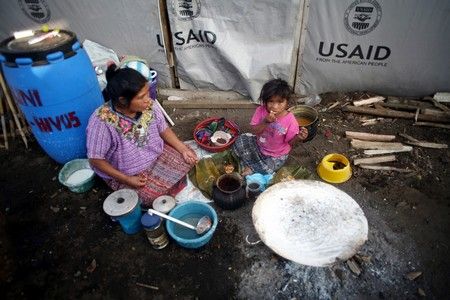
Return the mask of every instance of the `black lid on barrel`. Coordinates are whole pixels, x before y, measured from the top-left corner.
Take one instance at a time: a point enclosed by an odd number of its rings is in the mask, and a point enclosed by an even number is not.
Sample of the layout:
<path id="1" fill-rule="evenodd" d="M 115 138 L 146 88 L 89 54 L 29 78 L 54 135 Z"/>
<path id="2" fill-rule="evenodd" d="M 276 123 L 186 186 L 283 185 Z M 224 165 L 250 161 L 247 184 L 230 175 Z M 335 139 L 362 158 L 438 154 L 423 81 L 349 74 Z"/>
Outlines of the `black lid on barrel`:
<path id="1" fill-rule="evenodd" d="M 36 62 L 39 61 L 45 61 L 48 54 L 60 51 L 65 54 L 73 52 L 72 47 L 77 40 L 75 33 L 65 30 L 58 30 L 56 35 L 57 31 L 53 31 L 55 34 L 38 42 L 30 44 L 31 40 L 50 33 L 51 31 L 46 32 L 42 31 L 35 31 L 33 36 L 15 39 L 14 36 L 7 38 L 0 43 L 0 52 L 5 58 L 7 62 L 14 62 L 18 58 L 29 58 Z"/>

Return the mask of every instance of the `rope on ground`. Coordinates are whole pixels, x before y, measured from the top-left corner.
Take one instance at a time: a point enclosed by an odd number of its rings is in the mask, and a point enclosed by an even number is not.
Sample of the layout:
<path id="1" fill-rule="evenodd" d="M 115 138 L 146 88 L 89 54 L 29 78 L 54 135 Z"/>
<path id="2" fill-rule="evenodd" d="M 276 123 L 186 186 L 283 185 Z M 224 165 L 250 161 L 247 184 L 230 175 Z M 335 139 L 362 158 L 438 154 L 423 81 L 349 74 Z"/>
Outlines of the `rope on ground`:
<path id="1" fill-rule="evenodd" d="M 251 242 L 248 240 L 249 236 L 248 234 L 245 239 L 245 240 L 247 243 L 247 244 L 251 245 L 255 245 L 260 243 L 261 241 L 262 240 L 258 240 L 254 242 Z"/>

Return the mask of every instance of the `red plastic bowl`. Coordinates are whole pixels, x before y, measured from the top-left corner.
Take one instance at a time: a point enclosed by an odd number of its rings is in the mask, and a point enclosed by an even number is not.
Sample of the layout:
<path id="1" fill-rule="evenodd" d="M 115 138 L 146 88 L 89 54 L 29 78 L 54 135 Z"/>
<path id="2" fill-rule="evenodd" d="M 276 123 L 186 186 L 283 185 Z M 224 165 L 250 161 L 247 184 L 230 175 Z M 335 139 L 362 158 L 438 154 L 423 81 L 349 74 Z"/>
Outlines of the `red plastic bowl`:
<path id="1" fill-rule="evenodd" d="M 228 143 L 222 146 L 210 145 L 202 144 L 198 139 L 196 133 L 200 130 L 207 127 L 211 122 L 220 120 L 222 118 L 215 117 L 211 117 L 202 121 L 196 125 L 193 132 L 193 136 L 196 143 L 202 148 L 210 152 L 220 152 L 225 150 L 231 146 L 235 141 L 237 137 L 239 134 L 239 130 L 238 126 L 234 122 L 227 120 L 225 120 L 224 126 L 225 128 L 229 128 L 229 129 L 234 132 L 229 134 L 232 134 L 232 137 Z"/>

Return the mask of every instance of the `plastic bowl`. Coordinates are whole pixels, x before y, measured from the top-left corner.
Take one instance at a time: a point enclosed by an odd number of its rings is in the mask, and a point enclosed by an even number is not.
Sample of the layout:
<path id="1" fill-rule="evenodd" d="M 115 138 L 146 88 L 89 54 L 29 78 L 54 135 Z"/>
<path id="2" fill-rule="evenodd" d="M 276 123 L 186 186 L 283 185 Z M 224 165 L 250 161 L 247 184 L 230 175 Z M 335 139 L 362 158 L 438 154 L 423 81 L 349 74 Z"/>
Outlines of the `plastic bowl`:
<path id="1" fill-rule="evenodd" d="M 195 226 L 200 218 L 205 215 L 210 217 L 213 223 L 211 228 L 207 232 L 202 235 L 198 235 L 194 230 L 187 228 L 170 221 L 166 221 L 166 228 L 168 233 L 176 243 L 183 247 L 193 249 L 203 246 L 209 242 L 213 235 L 218 223 L 218 219 L 217 214 L 213 208 L 209 205 L 199 201 L 191 200 L 181 204 L 172 209 L 169 215 L 175 218 L 179 219 Z"/>
<path id="2" fill-rule="evenodd" d="M 293 107 L 290 111 L 293 113 L 296 118 L 298 123 L 299 123 L 299 127 L 304 127 L 308 130 L 308 134 L 306 138 L 303 142 L 306 142 L 312 140 L 316 134 L 319 121 L 319 116 L 317 110 L 310 106 L 306 105 L 298 105 Z"/>
<path id="3" fill-rule="evenodd" d="M 88 159 L 75 159 L 66 163 L 60 171 L 58 177 L 59 182 L 69 188 L 73 192 L 78 193 L 82 193 L 87 191 L 93 187 L 94 183 L 95 174 L 90 166 Z M 88 170 L 93 172 L 84 171 L 83 170 Z M 73 174 L 78 171 L 81 171 L 76 174 Z"/>
<path id="4" fill-rule="evenodd" d="M 350 178 L 352 174 L 349 161 L 344 155 L 333 153 L 334 154 L 329 154 L 324 157 L 320 163 L 317 168 L 317 172 L 321 179 L 327 182 L 332 183 L 341 183 L 346 181 Z"/>
<path id="5" fill-rule="evenodd" d="M 228 143 L 219 146 L 217 145 L 211 145 L 202 143 L 199 139 L 197 135 L 198 132 L 206 128 L 210 124 L 215 121 L 219 121 L 221 118 L 214 117 L 210 117 L 198 123 L 194 129 L 193 133 L 193 137 L 196 143 L 202 148 L 210 152 L 220 152 L 225 150 L 231 146 L 235 141 L 238 136 L 239 132 L 239 127 L 233 122 L 225 119 L 224 127 L 229 130 L 229 132 L 232 136 Z"/>
<path id="6" fill-rule="evenodd" d="M 230 141 L 232 137 L 232 135 L 226 132 L 222 131 L 216 131 L 211 137 L 210 139 L 213 144 L 217 146 L 223 146 L 227 145 Z"/>

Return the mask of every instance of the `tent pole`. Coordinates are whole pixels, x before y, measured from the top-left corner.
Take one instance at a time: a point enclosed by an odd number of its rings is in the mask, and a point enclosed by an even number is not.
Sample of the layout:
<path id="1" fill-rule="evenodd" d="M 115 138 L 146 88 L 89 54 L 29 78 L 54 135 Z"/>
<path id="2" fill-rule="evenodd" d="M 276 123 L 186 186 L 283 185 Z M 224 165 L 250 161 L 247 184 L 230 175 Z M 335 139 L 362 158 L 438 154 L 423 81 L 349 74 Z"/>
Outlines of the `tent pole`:
<path id="1" fill-rule="evenodd" d="M 300 79 L 301 75 L 300 73 L 300 69 L 302 65 L 303 57 L 303 53 L 305 45 L 307 25 L 308 21 L 310 2 L 310 0 L 302 0 L 300 4 L 299 17 L 301 14 L 301 19 L 299 20 L 297 25 L 300 25 L 300 29 L 296 31 L 297 35 L 296 36 L 296 48 L 293 54 L 296 56 L 295 60 L 295 64 L 293 64 L 291 71 L 292 81 L 292 85 L 296 93 L 300 94 L 299 89 L 300 91 Z"/>
<path id="2" fill-rule="evenodd" d="M 171 80 L 171 88 L 179 88 L 180 86 L 177 73 L 175 55 L 171 33 L 169 17 L 168 16 L 167 0 L 159 0 L 158 2 L 160 25 L 162 36 L 162 40 L 164 47 L 164 49 L 169 67 L 170 74 Z"/>

